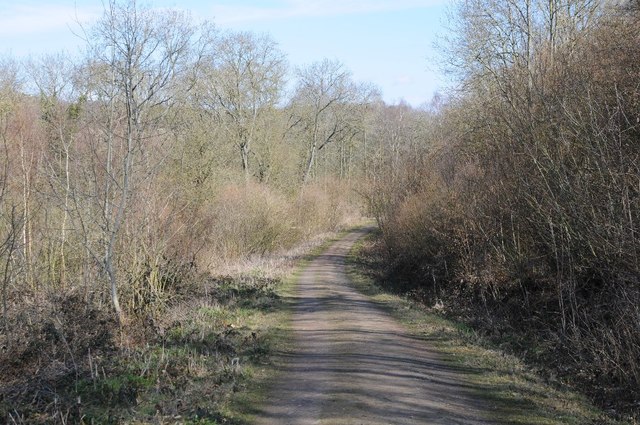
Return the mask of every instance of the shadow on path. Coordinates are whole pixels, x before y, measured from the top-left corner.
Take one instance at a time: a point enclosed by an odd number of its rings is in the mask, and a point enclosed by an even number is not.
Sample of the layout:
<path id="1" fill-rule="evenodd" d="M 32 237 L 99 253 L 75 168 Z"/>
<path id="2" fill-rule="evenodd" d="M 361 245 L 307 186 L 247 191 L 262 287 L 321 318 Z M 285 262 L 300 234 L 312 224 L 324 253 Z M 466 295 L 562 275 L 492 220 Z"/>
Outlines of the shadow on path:
<path id="1" fill-rule="evenodd" d="M 267 397 L 267 405 L 258 407 L 253 413 L 258 424 L 490 424 L 483 419 L 483 407 L 472 395 L 479 390 L 468 385 L 462 378 L 463 374 L 482 373 L 482 370 L 456 368 L 441 359 L 425 340 L 408 335 L 402 326 L 375 304 L 350 286 L 344 268 L 345 258 L 354 242 L 369 230 L 363 229 L 351 233 L 335 243 L 323 254 L 315 258 L 302 273 L 296 292 L 291 300 L 294 304 L 293 327 L 296 342 L 294 351 L 280 354 L 278 361 L 280 372 Z"/>

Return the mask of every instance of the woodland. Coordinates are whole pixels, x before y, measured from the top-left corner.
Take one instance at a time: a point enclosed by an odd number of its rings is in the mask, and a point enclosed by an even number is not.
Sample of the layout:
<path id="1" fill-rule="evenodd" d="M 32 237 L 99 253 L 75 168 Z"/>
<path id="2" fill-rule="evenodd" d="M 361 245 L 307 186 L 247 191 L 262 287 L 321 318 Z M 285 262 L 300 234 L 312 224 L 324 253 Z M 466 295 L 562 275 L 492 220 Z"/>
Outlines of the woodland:
<path id="1" fill-rule="evenodd" d="M 164 380 L 179 388 L 183 372 L 197 374 L 198 360 L 248 344 L 259 355 L 261 336 L 236 330 L 225 318 L 224 305 L 241 305 L 245 296 L 273 308 L 272 279 L 246 270 L 238 277 L 228 277 L 229 265 L 290 251 L 311 239 L 373 217 L 379 226 L 373 250 L 387 285 L 440 309 L 547 371 L 549 379 L 576 386 L 615 418 L 640 418 L 640 3 L 597 0 L 455 0 L 451 10 L 449 35 L 441 40 L 441 61 L 456 86 L 422 107 L 385 103 L 374 85 L 356 81 L 340 61 L 324 59 L 300 68 L 290 67 L 275 39 L 250 32 L 222 32 L 210 23 L 198 24 L 185 12 L 144 8 L 134 0 L 110 0 L 101 19 L 79 33 L 86 45 L 81 58 L 58 53 L 22 61 L 8 56 L 0 57 L 0 419 L 7 423 L 92 423 L 118 423 L 118 418 L 102 416 L 86 404 L 129 407 L 140 402 L 139 391 Z M 212 320 L 207 336 L 189 329 L 204 316 L 189 316 L 184 305 Z M 168 353 L 187 341 L 191 347 L 185 363 L 167 361 Z M 193 299 L 216 299 L 194 309 Z M 218 417 L 191 406 L 202 417 Z M 231 374 L 226 366 L 214 373 Z M 117 370 L 128 378 L 114 379 Z"/>

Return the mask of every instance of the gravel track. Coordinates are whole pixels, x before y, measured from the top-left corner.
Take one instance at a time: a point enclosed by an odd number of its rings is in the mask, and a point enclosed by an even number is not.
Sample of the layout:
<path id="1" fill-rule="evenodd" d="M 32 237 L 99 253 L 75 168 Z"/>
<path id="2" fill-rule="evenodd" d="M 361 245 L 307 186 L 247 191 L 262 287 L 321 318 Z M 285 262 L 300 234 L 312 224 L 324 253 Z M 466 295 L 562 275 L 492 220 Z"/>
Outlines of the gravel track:
<path id="1" fill-rule="evenodd" d="M 333 244 L 307 266 L 301 274 L 293 300 L 295 307 L 292 324 L 295 340 L 293 352 L 281 353 L 278 360 L 280 371 L 268 394 L 268 404 L 257 409 L 256 424 L 320 424 L 324 425 L 377 424 L 486 424 L 491 423 L 483 419 L 483 405 L 472 396 L 477 390 L 465 383 L 463 371 L 442 360 L 436 351 L 425 341 L 410 335 L 402 326 L 374 303 L 351 286 L 345 272 L 345 259 L 352 245 L 369 230 L 361 229 L 352 232 Z"/>

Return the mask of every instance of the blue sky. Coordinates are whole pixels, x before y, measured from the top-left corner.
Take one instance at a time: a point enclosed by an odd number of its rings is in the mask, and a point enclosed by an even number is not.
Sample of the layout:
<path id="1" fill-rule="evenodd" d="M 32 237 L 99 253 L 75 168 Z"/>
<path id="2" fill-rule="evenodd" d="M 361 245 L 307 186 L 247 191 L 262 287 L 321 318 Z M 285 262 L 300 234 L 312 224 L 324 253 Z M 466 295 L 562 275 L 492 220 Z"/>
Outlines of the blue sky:
<path id="1" fill-rule="evenodd" d="M 441 33 L 448 0 L 219 0 L 215 1 L 195 0 L 140 0 L 154 7 L 169 7 L 190 10 L 194 18 L 213 21 L 219 29 L 244 30 L 270 34 L 286 54 L 292 66 L 301 66 L 326 58 L 339 60 L 351 70 L 356 80 L 370 82 L 378 86 L 387 102 L 395 103 L 402 99 L 416 106 L 429 101 L 434 93 L 444 84 L 436 65 L 433 44 L 437 34 Z M 82 42 L 72 33 L 79 30 L 76 20 L 88 25 L 102 13 L 101 0 L 38 0 L 14 1 L 0 0 L 0 53 L 20 57 L 64 50 L 74 53 Z"/>

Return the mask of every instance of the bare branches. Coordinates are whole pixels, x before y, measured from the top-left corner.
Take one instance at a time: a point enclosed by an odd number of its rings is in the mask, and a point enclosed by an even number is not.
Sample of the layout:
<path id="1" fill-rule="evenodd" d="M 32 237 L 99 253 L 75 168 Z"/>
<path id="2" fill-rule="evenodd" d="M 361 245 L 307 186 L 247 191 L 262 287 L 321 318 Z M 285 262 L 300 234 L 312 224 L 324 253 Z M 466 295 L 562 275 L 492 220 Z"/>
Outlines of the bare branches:
<path id="1" fill-rule="evenodd" d="M 112 302 L 119 318 L 123 316 L 118 297 L 118 278 L 114 263 L 114 257 L 120 231 L 126 220 L 127 211 L 137 175 L 135 171 L 137 153 L 152 131 L 156 131 L 160 120 L 170 109 L 174 93 L 171 86 L 180 78 L 185 77 L 193 65 L 193 43 L 196 31 L 185 14 L 174 11 L 160 12 L 139 7 L 134 0 L 122 3 L 112 0 L 102 19 L 95 26 L 90 38 L 90 64 L 105 78 L 96 82 L 94 89 L 98 98 L 104 97 L 107 102 L 106 117 L 103 125 L 106 144 L 105 169 L 106 174 L 104 183 L 95 180 L 95 187 L 99 194 L 97 199 L 104 209 L 104 268 L 110 282 Z M 115 154 L 120 158 L 120 162 L 115 162 Z"/>
<path id="2" fill-rule="evenodd" d="M 251 176 L 250 161 L 251 155 L 255 155 L 253 145 L 258 141 L 260 128 L 266 115 L 276 107 L 282 97 L 285 80 L 286 62 L 284 55 L 278 48 L 276 43 L 267 36 L 258 36 L 251 33 L 240 32 L 223 35 L 212 47 L 203 64 L 203 77 L 198 86 L 198 99 L 211 114 L 218 114 L 222 119 L 230 139 L 240 153 L 240 163 L 246 180 Z"/>
<path id="3" fill-rule="evenodd" d="M 459 96 L 440 112 L 438 120 L 445 127 L 429 136 L 432 144 L 415 187 L 401 173 L 394 183 L 392 167 L 387 167 L 386 181 L 374 189 L 374 207 L 381 221 L 390 258 L 404 269 L 416 270 L 423 282 L 439 281 L 427 290 L 438 296 L 444 287 L 453 295 L 461 288 L 477 296 L 487 314 L 505 319 L 517 330 L 519 319 L 537 325 L 544 341 L 553 345 L 553 355 L 566 356 L 563 368 L 581 372 L 578 384 L 599 392 L 604 383 L 612 393 L 619 385 L 627 388 L 611 398 L 637 398 L 640 337 L 637 290 L 640 277 L 638 221 L 640 217 L 639 118 L 640 34 L 637 11 L 591 0 L 535 1 L 531 0 L 487 1 L 466 0 L 458 3 L 458 33 L 450 46 L 461 82 Z M 400 153 L 400 162 L 415 164 L 410 153 Z M 504 317 L 503 303 L 518 306 Z"/>
<path id="4" fill-rule="evenodd" d="M 353 82 L 350 74 L 340 62 L 325 60 L 311 64 L 306 68 L 297 70 L 298 82 L 291 106 L 296 119 L 297 125 L 302 127 L 307 146 L 307 155 L 302 177 L 304 184 L 309 181 L 320 150 L 332 143 L 338 143 L 348 140 L 357 134 L 360 128 L 358 121 L 361 116 L 357 111 L 375 99 L 376 91 L 370 86 Z"/>

